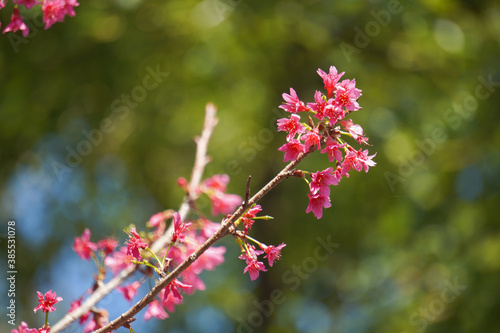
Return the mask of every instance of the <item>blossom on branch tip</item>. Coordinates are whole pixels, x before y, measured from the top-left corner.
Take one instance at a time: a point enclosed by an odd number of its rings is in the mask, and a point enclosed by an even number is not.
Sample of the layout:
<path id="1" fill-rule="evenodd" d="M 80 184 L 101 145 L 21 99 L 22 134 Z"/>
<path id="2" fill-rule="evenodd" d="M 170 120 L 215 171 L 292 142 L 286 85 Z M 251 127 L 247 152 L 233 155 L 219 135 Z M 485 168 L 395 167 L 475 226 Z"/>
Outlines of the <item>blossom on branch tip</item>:
<path id="1" fill-rule="evenodd" d="M 356 88 L 355 85 L 356 84 L 355 79 L 351 80 L 346 79 L 341 82 L 337 87 L 335 95 L 335 103 L 341 107 L 345 107 L 348 111 L 356 111 L 360 109 L 357 99 L 361 96 L 361 90 Z"/>
<path id="2" fill-rule="evenodd" d="M 128 248 L 124 246 L 117 251 L 113 252 L 111 256 L 107 256 L 104 260 L 104 264 L 111 269 L 114 275 L 123 270 L 133 265 L 131 261 L 134 257 L 128 253 Z"/>
<path id="3" fill-rule="evenodd" d="M 324 84 L 324 88 L 326 89 L 328 94 L 328 98 L 332 98 L 334 91 L 335 93 L 337 83 L 340 79 L 344 73 L 345 72 L 343 72 L 339 74 L 335 66 L 330 66 L 328 74 L 323 71 L 324 70 L 318 69 L 317 72 L 323 80 Z"/>
<path id="4" fill-rule="evenodd" d="M 143 259 L 139 252 L 139 249 L 143 249 L 147 248 L 147 244 L 136 231 L 136 228 L 131 228 L 130 231 L 129 238 L 126 242 L 127 248 L 127 253 L 128 255 L 132 255 L 135 259 L 139 260 Z"/>
<path id="5" fill-rule="evenodd" d="M 97 244 L 90 242 L 90 238 L 91 234 L 90 230 L 87 227 L 83 232 L 81 238 L 77 237 L 75 237 L 74 242 L 73 249 L 81 258 L 85 260 L 89 260 L 93 252 L 97 250 L 98 248 Z"/>
<path id="6" fill-rule="evenodd" d="M 270 266 L 272 267 L 275 260 L 278 260 L 281 256 L 281 249 L 287 245 L 283 243 L 275 247 L 275 246 L 272 245 L 268 246 L 264 244 L 259 245 L 264 251 L 267 255 L 263 258 L 267 258 Z"/>
<path id="7" fill-rule="evenodd" d="M 305 146 L 298 140 L 294 139 L 293 139 L 286 143 L 277 150 L 285 152 L 284 157 L 284 162 L 289 161 L 295 161 L 300 154 L 306 152 Z"/>
<path id="8" fill-rule="evenodd" d="M 53 306 L 57 303 L 63 300 L 62 297 L 56 297 L 56 293 L 51 290 L 45 293 L 45 295 L 38 291 L 37 292 L 39 303 L 34 309 L 35 314 L 40 309 L 44 312 L 51 312 L 56 310 L 57 309 Z"/>

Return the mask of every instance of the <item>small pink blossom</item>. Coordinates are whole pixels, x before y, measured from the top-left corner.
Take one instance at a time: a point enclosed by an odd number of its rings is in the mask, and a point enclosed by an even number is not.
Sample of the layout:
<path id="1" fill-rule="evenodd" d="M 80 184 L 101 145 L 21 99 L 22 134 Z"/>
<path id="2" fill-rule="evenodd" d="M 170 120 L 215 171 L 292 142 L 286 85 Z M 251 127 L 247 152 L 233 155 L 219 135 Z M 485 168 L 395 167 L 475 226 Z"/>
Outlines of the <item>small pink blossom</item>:
<path id="1" fill-rule="evenodd" d="M 175 279 L 167 285 L 164 289 L 163 302 L 170 294 L 175 298 L 182 300 L 183 298 L 178 288 L 184 289 L 188 289 L 192 287 L 193 286 L 183 283 L 176 279 Z"/>
<path id="2" fill-rule="evenodd" d="M 39 333 L 39 331 L 38 330 L 34 328 L 30 329 L 27 324 L 26 322 L 22 321 L 20 325 L 17 330 L 12 328 L 11 333 Z"/>
<path id="3" fill-rule="evenodd" d="M 81 238 L 75 236 L 73 248 L 76 253 L 83 259 L 85 260 L 89 260 L 94 251 L 96 251 L 98 248 L 97 244 L 90 242 L 90 238 L 91 234 L 90 230 L 87 227 L 83 232 Z"/>
<path id="4" fill-rule="evenodd" d="M 248 261 L 247 260 L 247 265 L 244 270 L 244 273 L 248 272 L 251 280 L 253 281 L 253 280 L 257 279 L 259 275 L 259 271 L 267 271 L 267 270 L 262 262 L 260 262 L 255 259 L 252 260 Z"/>
<path id="5" fill-rule="evenodd" d="M 81 306 L 82 300 L 83 298 L 81 297 L 72 302 L 68 311 L 68 312 L 72 312 Z M 90 311 L 87 312 L 79 318 L 79 323 L 80 325 L 87 321 L 90 315 Z"/>
<path id="6" fill-rule="evenodd" d="M 320 192 L 321 194 L 326 196 L 330 196 L 330 185 L 338 185 L 340 180 L 332 173 L 334 168 L 330 167 L 324 170 L 316 172 L 311 174 L 311 178 L 312 180 L 310 184 L 310 190 L 311 194 L 315 194 Z"/>
<path id="7" fill-rule="evenodd" d="M 317 150 L 321 148 L 321 137 L 319 134 L 317 129 L 316 129 L 312 131 L 307 131 L 307 133 L 300 138 L 304 141 L 305 151 L 309 151 L 309 150 L 311 146 L 315 146 Z"/>
<path id="8" fill-rule="evenodd" d="M 40 4 L 40 2 L 36 0 L 16 0 L 16 3 L 19 5 L 24 5 L 27 9 L 31 9 L 34 5 L 36 5 Z"/>
<path id="9" fill-rule="evenodd" d="M 229 182 L 230 178 L 227 174 L 217 174 L 213 176 L 204 180 L 203 183 L 204 187 L 217 191 L 224 192 L 226 192 L 226 187 Z"/>
<path id="10" fill-rule="evenodd" d="M 304 124 L 303 126 L 300 122 L 300 116 L 296 115 L 297 114 L 293 114 L 289 116 L 291 117 L 290 118 L 286 118 L 278 119 L 277 123 L 278 125 L 278 131 L 284 131 L 289 133 L 286 138 L 288 142 L 289 141 L 298 133 L 304 133 L 305 129 Z"/>
<path id="11" fill-rule="evenodd" d="M 357 99 L 361 96 L 361 90 L 356 88 L 355 85 L 356 84 L 355 79 L 351 80 L 344 80 L 339 84 L 337 86 L 335 97 L 335 103 L 341 107 L 345 107 L 348 111 L 356 111 L 360 109 Z"/>
<path id="12" fill-rule="evenodd" d="M 368 172 L 369 168 L 377 164 L 372 160 L 376 155 L 376 154 L 368 156 L 368 150 L 361 151 L 363 150 L 361 148 L 357 151 L 351 148 L 347 154 L 342 165 L 342 174 L 346 174 L 351 168 L 359 172 L 364 169 L 365 172 Z"/>
<path id="13" fill-rule="evenodd" d="M 57 309 L 53 306 L 57 303 L 63 300 L 62 297 L 56 297 L 56 293 L 51 290 L 47 291 L 44 296 L 41 292 L 37 291 L 38 299 L 40 304 L 35 307 L 34 310 L 35 314 L 40 309 L 44 312 L 51 312 L 56 310 Z"/>
<path id="14" fill-rule="evenodd" d="M 139 249 L 143 249 L 147 248 L 147 244 L 136 231 L 136 228 L 131 228 L 130 230 L 129 239 L 126 243 L 127 247 L 127 253 L 128 255 L 132 255 L 135 259 L 139 260 L 143 259 L 139 252 Z"/>
<path id="15" fill-rule="evenodd" d="M 111 256 L 107 256 L 104 260 L 105 265 L 110 268 L 114 275 L 132 265 L 131 261 L 134 257 L 131 255 L 127 254 L 127 247 L 123 246 L 119 250 L 114 252 Z"/>
<path id="16" fill-rule="evenodd" d="M 98 241 L 97 245 L 99 249 L 103 251 L 106 256 L 112 253 L 118 245 L 118 241 L 115 239 L 111 237 L 110 237 L 102 240 Z"/>
<path id="17" fill-rule="evenodd" d="M 315 102 L 316 103 L 307 103 L 307 105 L 310 109 L 316 113 L 315 117 L 322 121 L 325 116 L 325 107 L 326 107 L 328 103 L 326 99 L 323 94 L 319 91 L 316 91 L 314 96 Z"/>
<path id="18" fill-rule="evenodd" d="M 150 227 L 158 227 L 163 221 L 164 223 L 165 217 L 164 212 L 159 212 L 151 216 L 148 222 Z"/>
<path id="19" fill-rule="evenodd" d="M 324 88 L 326 89 L 328 94 L 328 98 L 332 98 L 334 92 L 336 88 L 337 83 L 340 79 L 344 73 L 345 72 L 343 72 L 339 74 L 335 66 L 331 66 L 328 74 L 323 71 L 324 70 L 318 69 L 317 72 L 323 80 L 324 84 Z"/>
<path id="20" fill-rule="evenodd" d="M 290 94 L 283 93 L 282 96 L 286 103 L 279 106 L 281 108 L 288 112 L 293 113 L 295 113 L 309 110 L 307 106 L 299 99 L 294 89 L 290 87 Z"/>
<path id="21" fill-rule="evenodd" d="M 22 32 L 23 37 L 25 38 L 27 37 L 29 33 L 29 29 L 27 25 L 23 22 L 22 18 L 19 13 L 19 10 L 15 7 L 11 16 L 11 22 L 4 28 L 3 33 L 10 32 L 10 31 L 15 32 L 19 30 L 23 31 Z"/>
<path id="22" fill-rule="evenodd" d="M 262 209 L 260 205 L 255 205 L 246 212 L 241 218 L 241 220 L 244 226 L 244 231 L 247 235 L 248 234 L 248 230 L 250 230 L 254 222 L 253 218 L 255 218 L 257 213 L 259 213 Z"/>
<path id="23" fill-rule="evenodd" d="M 146 321 L 152 318 L 160 319 L 161 320 L 165 319 L 169 317 L 168 313 L 165 311 L 159 301 L 155 299 L 148 306 L 146 311 L 144 315 L 144 318 Z"/>
<path id="24" fill-rule="evenodd" d="M 66 15 L 75 16 L 75 12 L 73 7 L 79 6 L 78 0 L 43 0 L 42 6 L 43 16 L 43 20 L 45 24 L 45 29 L 47 29 L 55 23 L 63 21 Z"/>
<path id="25" fill-rule="evenodd" d="M 233 194 L 228 194 L 221 192 L 217 192 L 209 197 L 212 204 L 212 215 L 217 216 L 215 215 L 222 214 L 228 214 L 232 213 L 235 209 L 237 207 L 242 203 L 242 199 L 239 195 Z"/>
<path id="26" fill-rule="evenodd" d="M 174 229 L 171 241 L 173 243 L 177 241 L 182 242 L 186 241 L 185 240 L 185 236 L 184 234 L 185 230 L 193 223 L 183 223 L 180 216 L 177 212 L 174 212 L 173 217 Z"/>
<path id="27" fill-rule="evenodd" d="M 272 267 L 275 260 L 278 260 L 281 256 L 281 249 L 287 245 L 283 243 L 275 247 L 274 245 L 266 246 L 265 244 L 261 244 L 260 246 L 264 251 L 267 255 L 263 258 L 267 258 L 270 266 Z"/>
<path id="28" fill-rule="evenodd" d="M 324 195 L 318 192 L 319 193 L 313 194 L 309 193 L 308 195 L 309 199 L 309 204 L 306 210 L 306 214 L 312 211 L 316 218 L 319 219 L 322 217 L 323 213 L 323 208 L 327 208 L 331 207 L 331 202 L 329 196 Z"/>
<path id="29" fill-rule="evenodd" d="M 137 295 L 139 287 L 142 285 L 139 281 L 134 281 L 134 282 L 126 286 L 120 286 L 115 289 L 123 294 L 125 299 L 129 301 L 133 301 L 131 300 Z"/>
<path id="30" fill-rule="evenodd" d="M 326 147 L 321 150 L 321 153 L 325 153 L 325 151 L 328 155 L 329 159 L 330 162 L 334 162 L 336 160 L 340 162 L 343 159 L 342 152 L 339 150 L 347 145 L 345 143 L 341 144 L 339 144 L 337 140 L 334 140 L 330 137 L 328 137 L 326 145 Z"/>
<path id="31" fill-rule="evenodd" d="M 284 162 L 289 161 L 295 161 L 300 154 L 306 152 L 305 146 L 299 141 L 295 139 L 293 139 L 286 143 L 277 150 L 285 152 L 284 157 Z"/>

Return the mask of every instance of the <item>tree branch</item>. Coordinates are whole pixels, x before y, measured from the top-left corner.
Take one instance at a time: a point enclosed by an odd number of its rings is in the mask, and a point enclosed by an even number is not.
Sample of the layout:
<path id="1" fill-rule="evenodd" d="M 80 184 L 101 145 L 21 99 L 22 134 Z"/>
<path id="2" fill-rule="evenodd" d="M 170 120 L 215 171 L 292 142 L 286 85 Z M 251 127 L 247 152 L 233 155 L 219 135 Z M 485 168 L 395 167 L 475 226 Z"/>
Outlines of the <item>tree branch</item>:
<path id="1" fill-rule="evenodd" d="M 300 161 L 312 151 L 310 151 L 299 155 L 297 159 L 291 162 L 268 183 L 251 198 L 244 201 L 230 218 L 223 221 L 221 227 L 192 254 L 165 277 L 159 279 L 151 291 L 127 311 L 104 327 L 97 330 L 93 333 L 104 333 L 117 329 L 130 320 L 136 314 L 155 299 L 158 294 L 181 273 L 203 254 L 210 247 L 227 234 L 228 230 L 252 205 L 256 203 L 273 188 L 282 181 L 288 177 L 297 176 L 298 174 L 292 170 Z"/>
<path id="2" fill-rule="evenodd" d="M 204 169 L 209 160 L 206 154 L 209 140 L 218 121 L 216 117 L 216 107 L 209 102 L 206 106 L 204 124 L 201 136 L 195 139 L 197 146 L 195 161 L 191 177 L 190 186 L 190 190 L 181 205 L 178 212 L 182 220 L 186 220 L 188 214 L 190 210 L 190 203 L 197 199 L 196 191 L 192 190 L 198 187 L 201 180 Z M 67 313 L 64 317 L 51 327 L 51 332 L 56 333 L 64 329 L 74 321 L 89 311 L 104 297 L 130 277 L 136 270 L 138 266 L 134 265 L 122 271 L 110 281 L 102 285 L 98 288 L 82 303 L 80 307 L 71 312 Z M 157 239 L 150 247 L 153 252 L 158 252 L 169 244 L 171 239 L 173 227 L 173 222 L 162 236 Z"/>

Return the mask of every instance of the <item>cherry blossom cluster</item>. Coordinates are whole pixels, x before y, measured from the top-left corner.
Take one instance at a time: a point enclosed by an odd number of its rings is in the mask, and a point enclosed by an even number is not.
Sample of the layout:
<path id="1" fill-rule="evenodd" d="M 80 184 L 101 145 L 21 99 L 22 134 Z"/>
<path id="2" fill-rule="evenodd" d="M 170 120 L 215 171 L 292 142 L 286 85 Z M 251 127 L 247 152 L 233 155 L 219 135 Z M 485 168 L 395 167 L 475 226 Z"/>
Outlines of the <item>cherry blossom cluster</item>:
<path id="1" fill-rule="evenodd" d="M 284 152 L 284 161 L 294 161 L 302 154 L 315 150 L 327 155 L 330 162 L 335 163 L 335 167 L 330 167 L 322 171 L 310 173 L 309 192 L 309 204 L 305 212 L 312 212 L 318 220 L 323 216 L 323 208 L 331 208 L 330 185 L 338 185 L 343 176 L 348 177 L 351 169 L 368 172 L 369 167 L 377 165 L 372 159 L 376 154 L 368 156 L 368 150 L 357 150 L 343 140 L 342 135 L 353 138 L 359 144 L 368 145 L 368 138 L 364 136 L 362 126 L 353 123 L 351 119 L 345 119 L 348 114 L 354 111 L 358 111 L 360 107 L 357 101 L 361 94 L 361 90 L 356 88 L 355 79 L 351 80 L 347 79 L 339 81 L 345 72 L 339 73 L 335 67 L 331 66 L 328 74 L 319 68 L 317 72 L 323 81 L 326 94 L 316 90 L 314 97 L 314 102 L 306 103 L 300 100 L 295 90 L 290 87 L 290 94 L 283 93 L 284 104 L 279 107 L 292 114 L 287 118 L 277 120 L 278 130 L 287 132 L 286 143 L 277 150 Z M 302 122 L 301 114 L 310 114 L 306 122 Z M 316 117 L 316 123 L 310 116 Z"/>
<path id="2" fill-rule="evenodd" d="M 29 26 L 24 22 L 18 8 L 22 8 L 25 10 L 31 10 L 35 6 L 40 5 L 43 13 L 43 21 L 45 25 L 44 29 L 47 29 L 57 22 L 62 22 L 66 15 L 75 16 L 75 12 L 74 7 L 79 6 L 78 0 L 40 0 L 42 1 L 34 0 L 12 0 L 13 4 L 13 12 L 11 16 L 11 21 L 7 24 L 3 30 L 3 33 L 21 31 L 24 38 L 26 38 L 29 33 Z M 6 6 L 7 0 L 0 0 L 0 9 L 2 9 Z M 0 26 L 1 28 L 1 21 Z"/>

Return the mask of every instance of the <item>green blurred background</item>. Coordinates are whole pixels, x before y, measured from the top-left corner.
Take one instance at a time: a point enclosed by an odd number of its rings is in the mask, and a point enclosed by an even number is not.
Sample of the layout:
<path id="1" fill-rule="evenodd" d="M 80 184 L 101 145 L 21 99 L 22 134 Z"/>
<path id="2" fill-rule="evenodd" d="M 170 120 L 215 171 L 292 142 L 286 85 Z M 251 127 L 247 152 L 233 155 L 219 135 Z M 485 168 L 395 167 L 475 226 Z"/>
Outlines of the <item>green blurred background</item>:
<path id="1" fill-rule="evenodd" d="M 91 284 L 92 265 L 79 259 L 70 247 L 86 226 L 92 230 L 92 241 L 114 234 L 123 241 L 122 227 L 132 223 L 140 226 L 159 210 L 178 207 L 183 193 L 175 184 L 178 177 L 190 175 L 195 149 L 193 139 L 201 130 L 206 102 L 217 104 L 219 121 L 208 150 L 212 159 L 204 176 L 227 172 L 231 177 L 229 191 L 243 195 L 247 176 L 252 175 L 252 191 L 256 191 L 285 165 L 279 148 L 286 138 L 275 130 L 276 119 L 282 116 L 281 94 L 293 87 L 304 101 L 312 101 L 314 91 L 324 88 L 316 70 L 334 65 L 349 78 L 355 78 L 363 94 L 359 101 L 363 109 L 351 117 L 366 130 L 377 165 L 368 174 L 355 172 L 332 191 L 332 206 L 319 221 L 305 211 L 308 200 L 306 183 L 290 178 L 261 201 L 265 213 L 274 216 L 276 220 L 256 223 L 252 235 L 267 244 L 287 243 L 282 259 L 253 283 L 243 271 L 244 263 L 237 258 L 239 249 L 233 239 L 222 240 L 227 249 L 225 264 L 202 275 L 208 289 L 188 297 L 167 320 L 144 322 L 139 313 L 135 331 L 204 332 L 430 332 L 500 332 L 500 232 L 498 227 L 500 118 L 500 4 L 496 1 L 435 0 L 415 1 L 264 1 L 224 0 L 181 1 L 131 0 L 82 1 L 74 16 L 43 31 L 38 14 L 30 19 L 31 33 L 27 39 L 9 33 L 0 37 L 0 176 L 2 257 L 6 257 L 7 220 L 16 220 L 17 244 L 17 323 L 24 319 L 32 326 L 41 326 L 45 316 L 31 312 L 37 303 L 35 292 L 52 289 L 65 299 L 50 317 L 53 324 Z M 130 305 L 114 292 L 98 305 L 109 309 L 113 319 Z M 14 327 L 4 322 L 8 287 L 4 277 L 0 282 L 2 317 L 0 331 L 7 332 Z M 312 172 L 329 166 L 325 156 L 313 156 L 300 166 Z M 328 256 L 318 256 L 318 245 L 329 241 L 337 246 Z M 1 25 L 7 25 L 12 8 L 0 10 Z M 162 72 L 156 83 L 144 79 L 152 71 Z M 66 332 L 82 331 L 76 322 Z M 123 95 L 136 96 L 127 103 Z M 73 156 L 79 149 L 85 156 Z"/>

